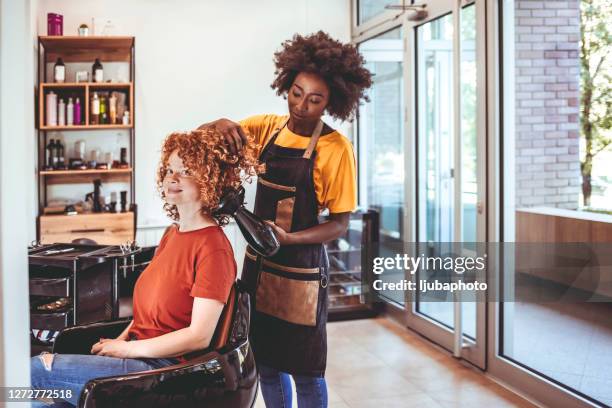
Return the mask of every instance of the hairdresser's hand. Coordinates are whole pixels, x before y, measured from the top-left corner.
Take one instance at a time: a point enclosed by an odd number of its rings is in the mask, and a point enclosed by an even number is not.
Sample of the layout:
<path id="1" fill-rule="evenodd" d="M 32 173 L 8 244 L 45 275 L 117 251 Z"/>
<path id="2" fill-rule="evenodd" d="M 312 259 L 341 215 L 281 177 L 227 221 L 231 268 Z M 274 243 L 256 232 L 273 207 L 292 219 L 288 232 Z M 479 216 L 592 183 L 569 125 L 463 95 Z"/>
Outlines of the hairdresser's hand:
<path id="1" fill-rule="evenodd" d="M 135 342 L 128 342 L 123 340 L 111 339 L 106 339 L 102 338 L 99 342 L 93 345 L 91 350 L 91 354 L 95 354 L 101 356 L 105 356 L 121 358 L 130 358 L 131 349 Z"/>
<path id="2" fill-rule="evenodd" d="M 291 239 L 291 233 L 286 232 L 286 231 L 271 221 L 267 220 L 264 220 L 264 222 L 271 226 L 275 233 L 280 245 L 290 245 L 293 243 Z"/>
<path id="3" fill-rule="evenodd" d="M 201 129 L 208 126 L 214 125 L 219 132 L 224 136 L 226 144 L 232 154 L 238 154 L 247 143 L 247 138 L 244 131 L 239 124 L 231 120 L 224 118 L 222 118 L 215 121 L 202 125 L 197 129 Z"/>

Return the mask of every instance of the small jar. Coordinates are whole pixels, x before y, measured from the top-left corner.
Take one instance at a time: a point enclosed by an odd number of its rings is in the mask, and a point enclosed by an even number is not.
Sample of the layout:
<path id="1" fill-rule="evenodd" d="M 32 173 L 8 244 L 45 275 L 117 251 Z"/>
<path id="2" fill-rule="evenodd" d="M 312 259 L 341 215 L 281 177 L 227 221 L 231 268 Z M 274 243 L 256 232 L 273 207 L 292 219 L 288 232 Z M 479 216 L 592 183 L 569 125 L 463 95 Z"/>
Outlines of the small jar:
<path id="1" fill-rule="evenodd" d="M 81 36 L 88 36 L 89 34 L 89 27 L 85 24 L 81 24 L 78 29 L 78 35 Z"/>
<path id="2" fill-rule="evenodd" d="M 81 160 L 85 160 L 85 153 L 86 147 L 85 140 L 80 140 L 76 142 L 75 143 L 75 157 Z"/>

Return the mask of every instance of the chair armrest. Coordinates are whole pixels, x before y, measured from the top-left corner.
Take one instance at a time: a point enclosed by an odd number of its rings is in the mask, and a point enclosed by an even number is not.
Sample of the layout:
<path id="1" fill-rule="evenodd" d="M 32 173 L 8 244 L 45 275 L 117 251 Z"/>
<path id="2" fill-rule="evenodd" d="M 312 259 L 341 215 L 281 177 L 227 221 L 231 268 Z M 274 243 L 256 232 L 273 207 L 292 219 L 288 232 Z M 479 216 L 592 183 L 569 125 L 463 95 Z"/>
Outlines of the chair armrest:
<path id="1" fill-rule="evenodd" d="M 91 348 L 101 338 L 115 338 L 120 335 L 123 330 L 127 327 L 132 318 L 94 323 L 84 325 L 69 327 L 62 330 L 58 335 L 53 346 L 53 353 L 66 354 L 90 354 Z"/>

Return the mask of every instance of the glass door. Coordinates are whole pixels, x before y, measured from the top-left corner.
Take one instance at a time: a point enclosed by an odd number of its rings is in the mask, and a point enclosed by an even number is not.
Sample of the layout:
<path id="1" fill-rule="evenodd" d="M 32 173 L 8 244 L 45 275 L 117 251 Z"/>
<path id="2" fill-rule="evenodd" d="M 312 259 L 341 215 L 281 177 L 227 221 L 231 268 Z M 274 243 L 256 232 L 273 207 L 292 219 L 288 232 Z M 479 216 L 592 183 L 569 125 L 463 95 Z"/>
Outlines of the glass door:
<path id="1" fill-rule="evenodd" d="M 394 9 L 393 16 L 379 21 L 376 17 L 360 22 L 361 30 L 354 30 L 353 38 L 374 75 L 372 87 L 369 91 L 370 102 L 360 106 L 357 124 L 357 143 L 359 170 L 359 201 L 361 206 L 376 209 L 380 214 L 379 258 L 392 258 L 413 252 L 416 243 L 424 243 L 428 254 L 436 252 L 436 243 L 484 242 L 486 229 L 484 212 L 485 182 L 485 74 L 476 72 L 477 67 L 483 67 L 484 51 L 484 1 L 434 0 Z M 379 299 L 386 303 L 386 312 L 390 316 L 479 367 L 484 368 L 485 299 L 436 299 L 416 295 L 414 290 L 375 290 Z M 378 277 L 385 283 L 414 282 L 422 277 L 404 268 L 393 269 L 395 264 Z M 369 2 L 379 6 L 377 10 L 390 10 L 381 2 Z M 365 2 L 357 2 L 357 6 L 365 6 Z M 381 11 L 379 17 L 390 15 Z M 483 24 L 479 32 L 476 24 Z"/>
<path id="2" fill-rule="evenodd" d="M 401 25 L 380 33 L 359 44 L 359 50 L 366 60 L 366 66 L 373 74 L 373 84 L 368 93 L 370 102 L 361 106 L 358 118 L 358 147 L 360 168 L 359 177 L 359 196 L 360 205 L 377 211 L 380 217 L 379 246 L 379 256 L 391 257 L 400 250 L 407 235 L 403 226 L 405 202 L 404 139 L 404 43 Z M 403 307 L 405 298 L 400 291 L 380 291 L 379 296 L 390 303 Z M 403 270 L 390 270 L 380 277 L 387 282 L 394 282 L 403 278 Z"/>
<path id="3" fill-rule="evenodd" d="M 457 249 L 457 242 L 462 253 L 474 253 L 474 242 L 485 242 L 484 192 L 484 143 L 479 143 L 479 138 L 484 138 L 484 132 L 478 132 L 478 120 L 484 117 L 484 112 L 478 112 L 478 105 L 484 105 L 484 82 L 479 84 L 476 70 L 478 58 L 484 57 L 484 53 L 477 51 L 477 10 L 484 5 L 452 0 L 427 3 L 428 19 L 412 26 L 409 42 L 415 46 L 414 59 L 413 88 L 415 151 L 415 191 L 416 211 L 414 223 L 417 253 L 439 258 L 449 249 Z M 408 311 L 408 325 L 442 346 L 452 351 L 456 357 L 463 358 L 484 369 L 484 298 L 459 298 L 448 292 L 441 298 L 439 293 L 414 291 Z M 416 281 L 432 278 L 438 271 L 420 270 L 412 277 Z"/>

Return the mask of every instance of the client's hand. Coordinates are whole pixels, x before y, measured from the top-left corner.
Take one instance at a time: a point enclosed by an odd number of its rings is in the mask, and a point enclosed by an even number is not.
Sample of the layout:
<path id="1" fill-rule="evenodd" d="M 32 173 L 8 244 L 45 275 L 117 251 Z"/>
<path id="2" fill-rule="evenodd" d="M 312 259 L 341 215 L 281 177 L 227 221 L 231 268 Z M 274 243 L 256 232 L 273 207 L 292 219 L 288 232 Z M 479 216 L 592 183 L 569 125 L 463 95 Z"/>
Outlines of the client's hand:
<path id="1" fill-rule="evenodd" d="M 96 355 L 113 357 L 122 358 L 130 358 L 131 343 L 123 340 L 113 339 L 106 339 L 102 338 L 100 341 L 92 346 L 91 353 Z"/>

